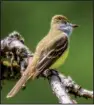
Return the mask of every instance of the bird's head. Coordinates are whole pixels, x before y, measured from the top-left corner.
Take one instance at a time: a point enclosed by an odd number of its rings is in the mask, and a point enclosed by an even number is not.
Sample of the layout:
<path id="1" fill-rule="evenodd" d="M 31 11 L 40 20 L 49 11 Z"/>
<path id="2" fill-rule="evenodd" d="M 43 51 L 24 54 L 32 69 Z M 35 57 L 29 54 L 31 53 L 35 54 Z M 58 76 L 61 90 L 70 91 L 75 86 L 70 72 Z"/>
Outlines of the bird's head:
<path id="1" fill-rule="evenodd" d="M 51 23 L 51 27 L 54 28 L 55 28 L 65 33 L 69 36 L 70 36 L 74 28 L 78 27 L 78 25 L 70 23 L 69 21 L 65 16 L 61 15 L 56 15 L 52 17 Z"/>

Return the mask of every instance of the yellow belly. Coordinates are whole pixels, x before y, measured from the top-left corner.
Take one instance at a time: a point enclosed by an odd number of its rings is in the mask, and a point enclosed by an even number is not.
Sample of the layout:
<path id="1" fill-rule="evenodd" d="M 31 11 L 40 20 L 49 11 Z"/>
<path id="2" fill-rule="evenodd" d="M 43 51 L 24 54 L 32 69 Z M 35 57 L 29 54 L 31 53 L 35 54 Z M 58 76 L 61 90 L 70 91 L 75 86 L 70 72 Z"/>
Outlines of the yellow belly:
<path id="1" fill-rule="evenodd" d="M 61 56 L 50 68 L 51 69 L 56 69 L 62 65 L 62 63 L 63 65 L 67 57 L 69 52 L 69 47 Z"/>

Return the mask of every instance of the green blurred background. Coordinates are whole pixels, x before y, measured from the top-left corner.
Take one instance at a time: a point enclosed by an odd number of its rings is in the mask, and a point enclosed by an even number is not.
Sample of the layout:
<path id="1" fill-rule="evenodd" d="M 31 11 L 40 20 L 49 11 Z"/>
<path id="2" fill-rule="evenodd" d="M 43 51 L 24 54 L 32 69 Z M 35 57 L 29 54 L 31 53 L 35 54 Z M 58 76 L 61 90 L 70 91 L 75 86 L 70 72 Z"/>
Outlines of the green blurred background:
<path id="1" fill-rule="evenodd" d="M 21 33 L 25 39 L 25 43 L 34 53 L 35 48 L 37 44 L 44 36 L 48 31 L 50 26 L 50 21 L 52 17 L 53 16 L 57 14 L 62 14 L 68 17 L 72 22 L 80 25 L 80 27 L 74 30 L 74 31 L 71 37 L 70 47 L 70 51 L 69 56 L 65 63 L 59 70 L 65 74 L 67 76 L 71 76 L 78 84 L 87 89 L 92 90 L 93 88 L 93 7 L 93 3 L 90 1 L 82 1 L 84 2 L 78 1 L 28 1 L 22 1 L 24 2 L 18 1 L 3 1 L 1 5 L 1 36 L 2 38 L 9 34 L 11 32 L 15 30 Z M 49 84 L 47 80 L 41 79 L 37 79 L 39 80 L 35 80 L 27 85 L 27 87 L 25 91 L 21 91 L 14 97 L 10 99 L 6 99 L 6 96 L 10 89 L 12 88 L 16 81 L 6 81 L 4 87 L 2 91 L 1 103 L 16 103 L 14 104 L 21 103 L 58 103 L 57 99 L 53 94 Z M 83 98 L 78 97 L 76 100 L 80 103 L 93 103 L 93 100 L 89 99 L 87 100 Z M 75 99 L 73 95 L 72 97 Z"/>

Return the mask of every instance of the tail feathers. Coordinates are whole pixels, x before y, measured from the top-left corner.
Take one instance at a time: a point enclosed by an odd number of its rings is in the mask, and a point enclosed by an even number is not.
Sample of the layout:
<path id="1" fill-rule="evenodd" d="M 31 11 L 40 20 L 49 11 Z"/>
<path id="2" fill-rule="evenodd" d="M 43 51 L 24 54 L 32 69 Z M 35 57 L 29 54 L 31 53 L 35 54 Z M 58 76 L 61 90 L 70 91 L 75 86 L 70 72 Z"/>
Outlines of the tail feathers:
<path id="1" fill-rule="evenodd" d="M 18 93 L 22 86 L 22 85 L 26 83 L 29 78 L 28 79 L 29 76 L 27 75 L 23 75 L 20 79 L 12 89 L 8 94 L 8 95 L 5 97 L 10 98 L 14 96 Z M 33 77 L 34 73 L 34 71 L 31 75 L 30 73 L 30 77 L 31 79 Z"/>
<path id="2" fill-rule="evenodd" d="M 37 71 L 33 74 L 32 79 L 35 79 L 40 73 L 40 71 Z"/>

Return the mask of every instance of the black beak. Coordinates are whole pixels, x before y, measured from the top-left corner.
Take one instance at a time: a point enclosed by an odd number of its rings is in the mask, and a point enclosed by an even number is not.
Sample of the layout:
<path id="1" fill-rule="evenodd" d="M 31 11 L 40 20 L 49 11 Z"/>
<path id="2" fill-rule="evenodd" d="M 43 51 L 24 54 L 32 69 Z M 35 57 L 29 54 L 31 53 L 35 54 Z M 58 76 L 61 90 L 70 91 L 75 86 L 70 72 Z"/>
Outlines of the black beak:
<path id="1" fill-rule="evenodd" d="M 73 29 L 74 28 L 79 27 L 77 24 L 72 24 Z"/>

